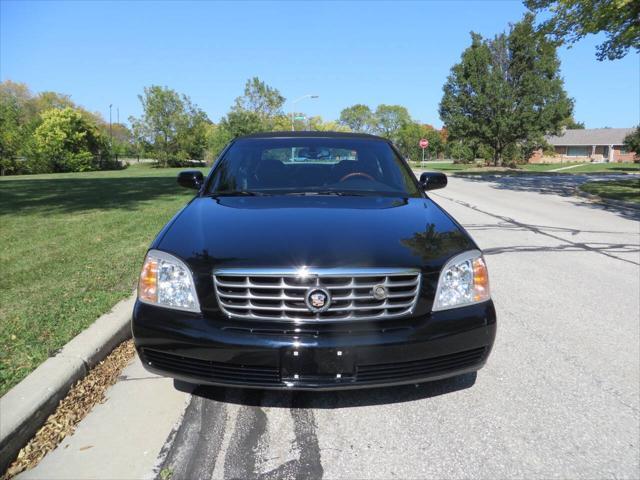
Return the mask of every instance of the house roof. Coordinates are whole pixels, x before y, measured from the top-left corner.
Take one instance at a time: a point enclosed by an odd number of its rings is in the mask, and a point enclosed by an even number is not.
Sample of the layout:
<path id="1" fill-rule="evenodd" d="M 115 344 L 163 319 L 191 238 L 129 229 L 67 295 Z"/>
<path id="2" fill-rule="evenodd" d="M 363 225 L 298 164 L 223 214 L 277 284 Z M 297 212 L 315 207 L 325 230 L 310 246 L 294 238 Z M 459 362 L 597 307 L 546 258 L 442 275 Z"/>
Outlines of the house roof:
<path id="1" fill-rule="evenodd" d="M 563 134 L 559 136 L 550 136 L 546 137 L 547 142 L 554 146 L 581 146 L 604 145 L 622 145 L 626 136 L 634 131 L 634 128 L 600 128 L 596 129 L 566 129 Z"/>

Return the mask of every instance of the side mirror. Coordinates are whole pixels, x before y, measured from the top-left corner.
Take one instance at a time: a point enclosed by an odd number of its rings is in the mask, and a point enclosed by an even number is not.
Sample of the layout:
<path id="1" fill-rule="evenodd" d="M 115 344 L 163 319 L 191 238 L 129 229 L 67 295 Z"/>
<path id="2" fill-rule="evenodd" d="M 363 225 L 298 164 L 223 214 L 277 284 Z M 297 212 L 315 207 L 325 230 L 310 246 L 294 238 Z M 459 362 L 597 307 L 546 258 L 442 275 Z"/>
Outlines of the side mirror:
<path id="1" fill-rule="evenodd" d="M 448 182 L 447 177 L 444 173 L 436 172 L 425 172 L 421 174 L 419 182 L 425 191 L 439 189 L 444 188 Z"/>
<path id="2" fill-rule="evenodd" d="M 183 187 L 188 188 L 195 189 L 199 189 L 204 182 L 204 178 L 202 172 L 198 170 L 187 170 L 179 173 L 177 179 L 177 183 Z"/>

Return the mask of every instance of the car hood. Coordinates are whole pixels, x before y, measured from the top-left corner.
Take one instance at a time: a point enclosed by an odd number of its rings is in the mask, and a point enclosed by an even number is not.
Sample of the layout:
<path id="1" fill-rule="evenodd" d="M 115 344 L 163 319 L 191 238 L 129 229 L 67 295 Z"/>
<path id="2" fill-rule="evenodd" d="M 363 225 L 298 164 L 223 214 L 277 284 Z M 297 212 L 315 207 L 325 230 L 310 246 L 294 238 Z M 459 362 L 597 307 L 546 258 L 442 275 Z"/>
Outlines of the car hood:
<path id="1" fill-rule="evenodd" d="M 296 267 L 305 265 L 312 267 L 406 267 L 439 270 L 444 262 L 458 252 L 477 247 L 468 235 L 438 206 L 429 199 L 419 198 L 310 196 L 273 196 L 269 197 L 196 197 L 162 231 L 152 247 L 171 253 L 183 259 L 197 272 L 209 272 L 214 268 L 253 267 Z"/>

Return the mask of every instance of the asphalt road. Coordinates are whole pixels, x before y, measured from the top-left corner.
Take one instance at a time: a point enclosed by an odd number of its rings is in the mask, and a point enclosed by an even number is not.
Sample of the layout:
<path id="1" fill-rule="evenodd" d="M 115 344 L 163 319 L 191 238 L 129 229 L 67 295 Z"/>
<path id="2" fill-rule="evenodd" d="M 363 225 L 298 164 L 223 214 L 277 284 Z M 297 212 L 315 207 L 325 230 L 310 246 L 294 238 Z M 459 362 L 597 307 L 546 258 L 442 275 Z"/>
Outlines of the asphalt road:
<path id="1" fill-rule="evenodd" d="M 454 215 L 485 250 L 499 322 L 497 342 L 487 365 L 478 374 L 419 386 L 333 393 L 284 393 L 201 388 L 190 394 L 174 390 L 172 382 L 146 373 L 137 361 L 125 370 L 121 379 L 108 393 L 108 399 L 81 422 L 77 431 L 23 478 L 134 478 L 172 475 L 172 479 L 191 478 L 495 478 L 640 478 L 640 319 L 640 222 L 629 212 L 605 209 L 567 194 L 582 177 L 526 177 L 451 179 L 449 187 L 432 194 L 432 198 Z"/>

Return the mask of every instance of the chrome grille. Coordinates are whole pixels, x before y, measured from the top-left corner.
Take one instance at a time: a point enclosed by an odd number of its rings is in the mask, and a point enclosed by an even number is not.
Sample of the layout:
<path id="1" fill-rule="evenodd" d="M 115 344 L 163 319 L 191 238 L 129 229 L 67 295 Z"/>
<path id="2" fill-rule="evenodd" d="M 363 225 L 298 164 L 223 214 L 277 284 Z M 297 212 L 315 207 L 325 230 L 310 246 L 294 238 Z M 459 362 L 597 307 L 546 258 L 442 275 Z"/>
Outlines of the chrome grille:
<path id="1" fill-rule="evenodd" d="M 410 269 L 303 269 L 225 269 L 215 271 L 213 277 L 218 303 L 222 311 L 231 317 L 255 320 L 306 322 L 334 322 L 354 320 L 374 320 L 400 317 L 412 313 L 417 301 L 421 281 L 419 271 Z M 317 313 L 312 312 L 305 301 L 307 293 L 316 288 L 321 288 L 329 292 L 331 299 L 329 308 L 325 311 Z M 387 293 L 386 298 L 379 300 L 373 296 L 373 287 L 383 285 Z"/>

